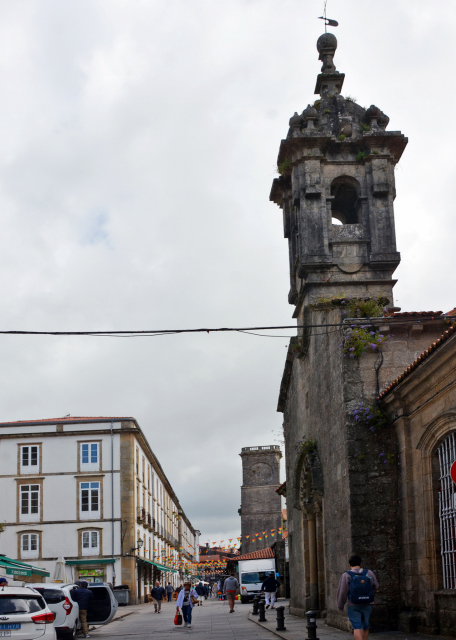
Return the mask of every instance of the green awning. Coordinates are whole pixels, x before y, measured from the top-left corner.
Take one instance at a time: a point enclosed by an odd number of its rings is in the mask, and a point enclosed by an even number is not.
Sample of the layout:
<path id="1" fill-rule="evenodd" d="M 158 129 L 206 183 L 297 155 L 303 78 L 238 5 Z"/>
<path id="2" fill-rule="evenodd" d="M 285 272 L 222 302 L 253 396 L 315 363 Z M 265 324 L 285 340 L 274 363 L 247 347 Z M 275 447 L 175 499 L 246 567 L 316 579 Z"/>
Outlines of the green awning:
<path id="1" fill-rule="evenodd" d="M 37 575 L 45 577 L 50 577 L 50 572 L 40 568 L 18 561 L 0 555 L 0 567 L 4 567 L 7 575 L 18 576 L 28 576 Z"/>
<path id="2" fill-rule="evenodd" d="M 136 556 L 138 560 L 149 564 L 154 566 L 160 570 L 160 571 L 178 573 L 177 569 L 173 569 L 155 562 Z"/>
<path id="3" fill-rule="evenodd" d="M 67 565 L 74 565 L 79 566 L 86 565 L 109 564 L 114 564 L 116 560 L 113 558 L 104 558 L 100 559 L 88 558 L 81 558 L 83 559 L 71 560 L 66 560 L 65 563 Z"/>

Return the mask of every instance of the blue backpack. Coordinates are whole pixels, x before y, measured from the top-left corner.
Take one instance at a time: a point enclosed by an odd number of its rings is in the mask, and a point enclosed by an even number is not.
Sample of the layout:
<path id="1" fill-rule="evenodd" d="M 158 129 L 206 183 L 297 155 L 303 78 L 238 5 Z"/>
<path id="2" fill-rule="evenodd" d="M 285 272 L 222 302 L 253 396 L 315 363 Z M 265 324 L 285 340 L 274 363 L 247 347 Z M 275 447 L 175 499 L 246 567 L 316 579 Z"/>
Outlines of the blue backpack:
<path id="1" fill-rule="evenodd" d="M 353 571 L 347 571 L 351 578 L 350 583 L 350 587 L 349 598 L 351 603 L 355 605 L 368 604 L 374 601 L 374 593 L 371 578 L 367 575 L 368 571 L 367 569 L 363 569 L 359 574 Z"/>

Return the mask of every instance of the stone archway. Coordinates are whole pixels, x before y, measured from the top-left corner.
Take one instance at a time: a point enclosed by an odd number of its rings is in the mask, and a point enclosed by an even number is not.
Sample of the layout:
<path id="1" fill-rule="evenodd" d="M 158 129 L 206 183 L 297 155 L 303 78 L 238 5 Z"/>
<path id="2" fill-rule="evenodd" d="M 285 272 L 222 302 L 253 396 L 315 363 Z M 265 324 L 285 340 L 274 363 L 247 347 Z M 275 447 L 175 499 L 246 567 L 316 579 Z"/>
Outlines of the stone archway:
<path id="1" fill-rule="evenodd" d="M 304 566 L 304 576 L 306 587 L 306 601 L 305 605 L 307 610 L 323 611 L 326 607 L 326 592 L 324 544 L 323 485 L 323 474 L 317 451 L 300 455 L 296 466 L 294 506 L 302 512 L 302 531 Z"/>

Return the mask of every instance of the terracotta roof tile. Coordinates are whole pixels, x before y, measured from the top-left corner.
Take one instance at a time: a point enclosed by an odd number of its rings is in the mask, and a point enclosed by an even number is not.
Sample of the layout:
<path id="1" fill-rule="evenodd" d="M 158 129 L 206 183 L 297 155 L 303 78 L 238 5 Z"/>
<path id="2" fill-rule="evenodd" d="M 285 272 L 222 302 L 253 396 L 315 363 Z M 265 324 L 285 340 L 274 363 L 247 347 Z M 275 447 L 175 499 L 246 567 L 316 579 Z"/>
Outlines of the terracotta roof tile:
<path id="1" fill-rule="evenodd" d="M 261 550 L 255 551 L 242 555 L 236 557 L 235 559 L 236 561 L 241 560 L 257 559 L 261 559 L 274 558 L 274 554 L 273 550 L 269 547 Z"/>
<path id="2" fill-rule="evenodd" d="M 443 333 L 441 337 L 432 344 L 413 362 L 408 366 L 406 370 L 391 383 L 387 388 L 382 391 L 378 397 L 379 400 L 383 398 L 395 387 L 433 353 L 438 348 L 456 333 L 456 325 L 452 325 L 448 330 Z"/>
<path id="3" fill-rule="evenodd" d="M 403 318 L 414 317 L 437 317 L 443 315 L 443 311 L 414 311 L 410 312 L 386 312 L 385 317 Z"/>

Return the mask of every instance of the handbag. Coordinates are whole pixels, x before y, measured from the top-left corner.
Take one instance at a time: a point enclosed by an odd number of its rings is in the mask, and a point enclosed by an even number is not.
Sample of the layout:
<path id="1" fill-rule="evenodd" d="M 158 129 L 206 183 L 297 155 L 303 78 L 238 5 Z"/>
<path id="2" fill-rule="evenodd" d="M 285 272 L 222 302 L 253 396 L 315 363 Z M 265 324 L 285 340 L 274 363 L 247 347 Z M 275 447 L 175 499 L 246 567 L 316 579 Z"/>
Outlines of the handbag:
<path id="1" fill-rule="evenodd" d="M 178 613 L 176 613 L 174 619 L 174 624 L 177 625 L 182 625 L 182 614 Z"/>
<path id="2" fill-rule="evenodd" d="M 190 593 L 191 602 L 194 606 L 195 605 L 198 603 L 198 598 L 196 598 L 191 594 Z"/>

